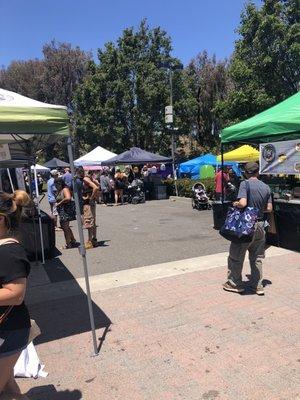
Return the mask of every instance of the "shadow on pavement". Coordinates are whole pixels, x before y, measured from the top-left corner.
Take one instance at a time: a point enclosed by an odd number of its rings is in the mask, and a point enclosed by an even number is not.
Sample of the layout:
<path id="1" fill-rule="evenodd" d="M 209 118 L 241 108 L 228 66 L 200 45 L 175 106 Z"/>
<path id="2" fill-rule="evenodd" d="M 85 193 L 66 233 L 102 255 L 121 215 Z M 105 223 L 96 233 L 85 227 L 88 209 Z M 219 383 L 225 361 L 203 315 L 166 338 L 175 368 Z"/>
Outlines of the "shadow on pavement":
<path id="1" fill-rule="evenodd" d="M 26 394 L 30 399 L 31 400 L 78 400 L 82 399 L 82 394 L 80 390 L 69 390 L 57 391 L 53 385 L 46 385 L 42 386 L 36 387 L 32 389 Z"/>
<path id="2" fill-rule="evenodd" d="M 85 293 L 74 277 L 60 259 L 57 258 L 49 260 L 44 268 L 51 282 L 47 284 L 41 284 L 37 281 L 35 286 L 28 289 L 28 305 L 31 317 L 35 319 L 41 329 L 42 334 L 35 340 L 36 344 L 44 343 L 79 334 L 91 331 L 91 327 L 88 309 L 88 304 L 87 297 Z M 112 322 L 102 309 L 92 302 L 96 330 L 103 329 L 98 343 L 98 348 L 101 349 L 107 333 Z M 99 330 L 97 334 L 99 337 Z"/>

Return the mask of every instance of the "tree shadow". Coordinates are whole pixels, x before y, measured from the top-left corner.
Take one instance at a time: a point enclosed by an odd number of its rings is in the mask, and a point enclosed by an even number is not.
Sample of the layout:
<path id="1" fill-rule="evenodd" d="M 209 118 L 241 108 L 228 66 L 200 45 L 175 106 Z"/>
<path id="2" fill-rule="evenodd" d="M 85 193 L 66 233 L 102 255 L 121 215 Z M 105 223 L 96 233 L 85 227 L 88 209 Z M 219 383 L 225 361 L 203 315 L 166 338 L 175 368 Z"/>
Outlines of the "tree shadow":
<path id="1" fill-rule="evenodd" d="M 69 390 L 57 391 L 54 385 L 42 385 L 44 386 L 39 386 L 31 389 L 28 391 L 26 395 L 31 399 L 29 400 L 79 400 L 83 399 L 81 391 L 76 389 L 77 390 Z"/>

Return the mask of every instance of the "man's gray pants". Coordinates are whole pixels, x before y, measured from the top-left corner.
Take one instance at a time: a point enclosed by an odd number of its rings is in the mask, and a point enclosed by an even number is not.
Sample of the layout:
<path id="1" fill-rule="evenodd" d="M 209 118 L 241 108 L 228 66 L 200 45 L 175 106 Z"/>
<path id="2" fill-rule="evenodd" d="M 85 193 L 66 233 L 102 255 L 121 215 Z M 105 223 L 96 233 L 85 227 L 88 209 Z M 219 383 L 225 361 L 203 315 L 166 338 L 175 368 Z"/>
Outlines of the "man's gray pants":
<path id="1" fill-rule="evenodd" d="M 255 288 L 260 288 L 263 286 L 262 283 L 263 278 L 262 273 L 262 260 L 265 256 L 265 237 L 264 222 L 262 221 L 256 223 L 255 231 L 252 242 L 248 243 L 235 243 L 231 242 L 229 253 L 228 262 L 228 281 L 234 286 L 241 286 L 242 282 L 242 271 L 247 249 L 249 253 L 249 259 L 251 270 L 250 285 Z"/>

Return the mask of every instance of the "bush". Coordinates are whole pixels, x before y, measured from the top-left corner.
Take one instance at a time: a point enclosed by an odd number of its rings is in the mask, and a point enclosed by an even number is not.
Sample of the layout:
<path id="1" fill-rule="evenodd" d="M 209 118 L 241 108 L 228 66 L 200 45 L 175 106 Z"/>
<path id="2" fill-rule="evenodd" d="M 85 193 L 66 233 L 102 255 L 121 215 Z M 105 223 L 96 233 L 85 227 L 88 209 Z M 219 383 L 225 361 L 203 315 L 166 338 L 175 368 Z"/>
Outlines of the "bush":
<path id="1" fill-rule="evenodd" d="M 195 183 L 200 182 L 204 184 L 206 188 L 207 194 L 211 199 L 214 193 L 215 185 L 214 178 L 210 178 L 199 180 L 194 180 L 186 178 L 184 179 L 178 179 L 177 181 L 178 195 L 181 197 L 187 197 L 191 198 L 192 196 L 192 188 Z M 168 179 L 163 182 L 166 184 L 167 188 L 167 195 L 170 196 L 176 196 L 174 181 L 173 179 Z"/>

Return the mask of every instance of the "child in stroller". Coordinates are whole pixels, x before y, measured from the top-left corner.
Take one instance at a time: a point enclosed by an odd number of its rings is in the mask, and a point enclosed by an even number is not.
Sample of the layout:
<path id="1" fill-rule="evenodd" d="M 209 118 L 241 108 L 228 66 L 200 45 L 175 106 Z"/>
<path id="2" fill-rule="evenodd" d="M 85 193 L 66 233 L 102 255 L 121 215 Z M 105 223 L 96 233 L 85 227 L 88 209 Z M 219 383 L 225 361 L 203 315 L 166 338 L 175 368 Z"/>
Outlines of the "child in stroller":
<path id="1" fill-rule="evenodd" d="M 192 188 L 192 207 L 193 209 L 202 210 L 206 210 L 211 209 L 211 205 L 209 201 L 209 199 L 207 195 L 205 186 L 202 182 L 197 182 Z"/>

